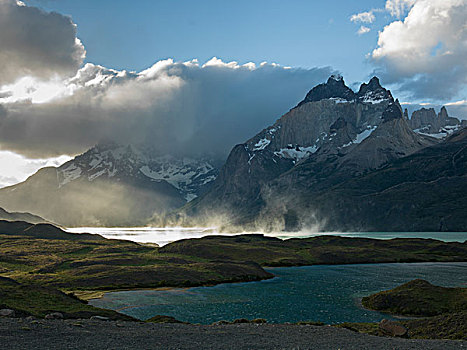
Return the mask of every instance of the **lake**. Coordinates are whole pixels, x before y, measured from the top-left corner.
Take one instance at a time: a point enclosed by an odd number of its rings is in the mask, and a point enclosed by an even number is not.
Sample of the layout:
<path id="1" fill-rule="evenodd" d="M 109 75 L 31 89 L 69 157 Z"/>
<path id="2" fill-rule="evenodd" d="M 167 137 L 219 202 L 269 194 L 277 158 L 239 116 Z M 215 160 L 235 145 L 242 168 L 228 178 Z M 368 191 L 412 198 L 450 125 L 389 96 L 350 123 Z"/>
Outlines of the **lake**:
<path id="1" fill-rule="evenodd" d="M 90 304 L 99 307 L 112 309 L 143 320 L 156 315 L 168 315 L 187 322 L 206 324 L 221 320 L 233 320 L 239 318 L 264 318 L 273 323 L 296 322 L 306 320 L 320 321 L 331 324 L 346 322 L 376 322 L 389 316 L 381 313 L 363 309 L 360 305 L 360 298 L 378 291 L 392 288 L 416 278 L 421 278 L 442 286 L 460 286 L 467 287 L 467 263 L 399 263 L 393 264 L 331 265 L 267 269 L 276 275 L 274 279 L 258 282 L 223 284 L 211 287 L 199 287 L 183 289 L 126 291 L 106 293 L 103 298 L 91 300 Z"/>
<path id="2" fill-rule="evenodd" d="M 87 233 L 99 234 L 107 238 L 130 240 L 142 243 L 155 243 L 161 246 L 180 239 L 199 238 L 209 235 L 231 235 L 233 234 L 219 233 L 213 228 L 160 228 L 156 227 L 126 228 L 78 227 L 80 228 L 67 228 L 68 232 L 76 233 L 89 232 Z M 283 239 L 292 238 L 306 238 L 321 235 L 336 235 L 350 237 L 360 237 L 384 239 L 389 239 L 398 237 L 411 238 L 426 238 L 439 239 L 445 241 L 456 241 L 463 242 L 467 240 L 467 232 L 381 232 L 347 233 L 343 232 L 319 233 L 312 233 L 305 231 L 303 232 L 290 232 L 266 233 L 265 235 Z"/>

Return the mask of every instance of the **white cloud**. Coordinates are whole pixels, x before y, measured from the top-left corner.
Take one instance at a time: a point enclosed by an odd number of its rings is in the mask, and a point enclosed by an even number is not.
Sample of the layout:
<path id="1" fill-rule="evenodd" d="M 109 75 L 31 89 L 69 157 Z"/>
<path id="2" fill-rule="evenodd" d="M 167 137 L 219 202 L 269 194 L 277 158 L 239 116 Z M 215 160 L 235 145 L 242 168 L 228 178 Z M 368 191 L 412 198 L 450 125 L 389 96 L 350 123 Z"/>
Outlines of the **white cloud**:
<path id="1" fill-rule="evenodd" d="M 414 5 L 417 0 L 387 0 L 385 6 L 385 8 L 392 16 L 400 18 L 404 13 Z"/>
<path id="2" fill-rule="evenodd" d="M 198 61 L 176 62 L 170 59 L 160 61 L 142 72 L 119 71 L 92 64 L 82 66 L 85 50 L 76 36 L 76 26 L 70 18 L 53 12 L 49 13 L 13 0 L 0 0 L 0 149 L 13 151 L 31 158 L 42 158 L 82 152 L 102 140 L 114 140 L 121 143 L 141 143 L 153 147 L 156 152 L 185 154 L 210 153 L 224 156 L 236 142 L 242 142 L 272 122 L 300 100 L 312 86 L 325 80 L 333 71 L 328 67 L 312 69 L 295 69 L 272 63 L 263 63 L 259 66 L 252 62 L 227 62 L 215 57 L 202 65 Z"/>
<path id="3" fill-rule="evenodd" d="M 102 140 L 113 140 L 123 143 L 143 143 L 162 153 L 195 154 L 211 153 L 223 156 L 237 143 L 244 141 L 269 124 L 301 100 L 310 88 L 326 79 L 333 72 L 330 68 L 298 69 L 265 63 L 258 65 L 251 63 L 226 62 L 215 57 L 202 65 L 195 60 L 187 62 L 175 62 L 170 59 L 157 62 L 152 67 L 140 72 L 117 71 L 88 63 L 71 78 L 56 82 L 37 84 L 28 89 L 26 84 L 20 88 L 16 85 L 0 88 L 3 93 L 0 97 L 0 148 L 10 150 L 32 157 L 48 157 L 63 154 L 76 154 Z M 44 100 L 39 97 L 47 96 L 53 90 L 55 99 Z"/>
<path id="4" fill-rule="evenodd" d="M 76 26 L 70 18 L 54 12 L 48 13 L 34 7 L 25 6 L 24 3 L 13 0 L 0 0 L 0 84 L 11 83 L 25 76 L 31 76 L 46 79 L 56 76 L 65 76 L 73 75 L 82 63 L 85 55 L 84 47 L 76 36 Z"/>
<path id="5" fill-rule="evenodd" d="M 367 11 L 369 12 L 364 12 L 352 15 L 350 19 L 352 22 L 359 23 L 359 22 L 364 23 L 373 23 L 375 19 L 375 15 L 374 15 L 373 11 Z"/>
<path id="6" fill-rule="evenodd" d="M 411 5 L 410 11 L 404 19 L 395 21 L 386 26 L 379 34 L 378 47 L 372 52 L 371 56 L 375 64 L 379 66 L 379 74 L 383 75 L 387 83 L 401 83 L 401 89 L 412 92 L 413 96 L 437 99 L 443 99 L 452 98 L 465 87 L 467 80 L 467 27 L 465 23 L 467 16 L 467 2 L 463 0 L 415 0 L 413 1 L 387 1 L 392 4 L 389 8 L 395 16 L 399 14 L 396 9 Z"/>
<path id="7" fill-rule="evenodd" d="M 460 101 L 452 102 L 444 104 L 447 106 L 467 106 L 467 100 L 462 100 Z"/>
<path id="8" fill-rule="evenodd" d="M 358 31 L 357 33 L 360 35 L 362 35 L 366 33 L 370 32 L 370 28 L 369 28 L 365 26 L 361 26 Z"/>

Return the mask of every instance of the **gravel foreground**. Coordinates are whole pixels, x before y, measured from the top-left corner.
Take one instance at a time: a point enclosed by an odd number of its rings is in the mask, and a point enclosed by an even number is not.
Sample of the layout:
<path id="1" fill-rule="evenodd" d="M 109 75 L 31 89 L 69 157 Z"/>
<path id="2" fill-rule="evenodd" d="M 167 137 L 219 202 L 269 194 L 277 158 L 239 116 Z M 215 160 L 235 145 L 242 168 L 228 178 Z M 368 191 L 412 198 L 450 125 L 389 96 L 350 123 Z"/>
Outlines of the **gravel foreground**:
<path id="1" fill-rule="evenodd" d="M 438 349 L 442 350 L 453 349 L 467 349 L 467 341 L 417 340 L 377 337 L 327 326 L 255 324 L 242 324 L 207 326 L 176 324 L 158 324 L 88 320 L 46 320 L 0 319 L 0 344 L 6 349 L 110 349 L 277 349 L 318 349 L 322 350 L 333 349 L 383 350 L 388 349 Z"/>

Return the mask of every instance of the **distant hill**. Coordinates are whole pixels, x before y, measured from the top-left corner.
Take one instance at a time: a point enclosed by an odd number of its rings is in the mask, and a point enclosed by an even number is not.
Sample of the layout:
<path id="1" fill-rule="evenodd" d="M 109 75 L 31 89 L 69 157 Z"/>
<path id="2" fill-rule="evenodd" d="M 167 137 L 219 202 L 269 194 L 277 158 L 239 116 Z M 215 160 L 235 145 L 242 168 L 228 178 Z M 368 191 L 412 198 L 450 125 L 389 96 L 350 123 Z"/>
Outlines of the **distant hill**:
<path id="1" fill-rule="evenodd" d="M 0 208 L 0 220 L 17 221 L 24 221 L 35 224 L 38 223 L 45 223 L 48 221 L 43 218 L 39 216 L 33 214 L 20 212 L 9 212 L 2 208 Z"/>
<path id="2" fill-rule="evenodd" d="M 101 240 L 106 239 L 99 235 L 83 233 L 84 234 L 80 234 L 69 233 L 51 224 L 46 224 L 42 223 L 38 224 L 33 224 L 22 221 L 10 221 L 0 220 L 0 235 L 10 235 L 35 238 L 40 239 L 76 240 Z"/>

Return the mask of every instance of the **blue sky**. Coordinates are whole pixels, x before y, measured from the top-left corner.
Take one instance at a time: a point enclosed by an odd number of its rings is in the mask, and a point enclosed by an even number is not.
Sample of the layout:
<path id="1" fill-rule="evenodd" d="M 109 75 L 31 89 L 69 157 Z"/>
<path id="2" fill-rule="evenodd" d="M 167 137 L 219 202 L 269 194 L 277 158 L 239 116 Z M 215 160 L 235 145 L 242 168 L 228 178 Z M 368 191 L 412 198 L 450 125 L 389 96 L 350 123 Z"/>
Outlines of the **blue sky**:
<path id="1" fill-rule="evenodd" d="M 88 51 L 86 61 L 118 69 L 140 70 L 148 67 L 158 60 L 170 57 L 182 61 L 196 58 L 203 62 L 215 56 L 227 61 L 235 60 L 244 63 L 251 61 L 258 63 L 265 61 L 278 63 L 285 66 L 302 67 L 331 66 L 342 72 L 349 82 L 365 80 L 374 70 L 365 57 L 376 47 L 378 31 L 374 30 L 364 35 L 357 35 L 358 24 L 350 22 L 351 15 L 374 8 L 384 8 L 385 1 L 353 0 L 338 1 L 282 0 L 219 1 L 143 0 L 136 3 L 122 0 L 71 0 L 49 1 L 34 0 L 25 2 L 72 16 L 73 20 L 78 26 L 78 36 Z M 382 13 L 370 27 L 381 28 L 392 18 Z"/>

